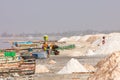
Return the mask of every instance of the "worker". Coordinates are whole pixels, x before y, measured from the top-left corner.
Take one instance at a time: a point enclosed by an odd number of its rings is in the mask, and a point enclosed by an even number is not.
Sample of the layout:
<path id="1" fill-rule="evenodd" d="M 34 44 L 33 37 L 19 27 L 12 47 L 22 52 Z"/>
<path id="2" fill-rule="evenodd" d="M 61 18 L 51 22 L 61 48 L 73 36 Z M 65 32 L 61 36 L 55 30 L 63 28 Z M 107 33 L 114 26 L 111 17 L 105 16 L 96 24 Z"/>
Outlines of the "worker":
<path id="1" fill-rule="evenodd" d="M 50 44 L 50 54 L 54 53 L 53 52 L 53 47 L 55 44 L 56 43 L 52 42 Z"/>
<path id="2" fill-rule="evenodd" d="M 105 36 L 103 36 L 102 39 L 102 43 L 104 46 L 105 42 Z"/>
<path id="3" fill-rule="evenodd" d="M 48 59 L 50 56 L 49 50 L 49 46 L 48 46 L 47 42 L 44 42 L 42 46 L 42 48 L 45 52 L 46 50 L 47 56 Z"/>
<path id="4" fill-rule="evenodd" d="M 45 42 L 49 41 L 48 40 L 48 35 L 44 35 L 44 37 L 43 37 Z"/>
<path id="5" fill-rule="evenodd" d="M 47 56 L 48 59 L 50 56 L 48 42 L 47 44 L 48 39 L 48 35 L 45 35 L 43 36 L 44 42 L 42 46 L 42 48 L 45 52 L 46 50 Z"/>

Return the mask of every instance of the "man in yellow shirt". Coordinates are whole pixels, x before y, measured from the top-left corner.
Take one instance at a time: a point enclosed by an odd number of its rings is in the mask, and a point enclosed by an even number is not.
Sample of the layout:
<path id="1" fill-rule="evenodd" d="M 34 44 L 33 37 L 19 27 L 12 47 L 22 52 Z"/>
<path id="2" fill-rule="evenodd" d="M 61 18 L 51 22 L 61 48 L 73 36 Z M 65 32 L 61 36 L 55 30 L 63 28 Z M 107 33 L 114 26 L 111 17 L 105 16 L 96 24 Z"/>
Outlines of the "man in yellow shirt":
<path id="1" fill-rule="evenodd" d="M 47 56 L 49 59 L 50 55 L 49 51 L 49 47 L 47 43 L 47 42 L 44 42 L 42 46 L 42 49 L 47 52 Z"/>

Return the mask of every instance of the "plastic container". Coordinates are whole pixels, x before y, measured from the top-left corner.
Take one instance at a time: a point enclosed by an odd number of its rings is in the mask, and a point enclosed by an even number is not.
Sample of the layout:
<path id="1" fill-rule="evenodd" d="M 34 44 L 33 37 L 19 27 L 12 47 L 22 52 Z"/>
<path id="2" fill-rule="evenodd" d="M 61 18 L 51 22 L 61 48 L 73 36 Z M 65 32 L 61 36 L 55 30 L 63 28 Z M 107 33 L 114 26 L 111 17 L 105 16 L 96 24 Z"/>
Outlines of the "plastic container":
<path id="1" fill-rule="evenodd" d="M 47 54 L 46 51 L 42 51 L 40 52 L 33 52 L 32 55 L 34 58 L 47 58 Z"/>
<path id="2" fill-rule="evenodd" d="M 7 57 L 15 57 L 16 56 L 16 52 L 12 51 L 13 52 L 4 52 L 4 56 Z"/>

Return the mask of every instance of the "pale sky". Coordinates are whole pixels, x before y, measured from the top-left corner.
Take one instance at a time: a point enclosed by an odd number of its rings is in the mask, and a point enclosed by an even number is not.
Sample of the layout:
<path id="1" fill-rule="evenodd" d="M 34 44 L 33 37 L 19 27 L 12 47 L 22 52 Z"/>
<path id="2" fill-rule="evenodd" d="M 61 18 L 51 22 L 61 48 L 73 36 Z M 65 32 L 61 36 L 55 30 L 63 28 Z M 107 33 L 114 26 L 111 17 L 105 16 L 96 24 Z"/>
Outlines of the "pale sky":
<path id="1" fill-rule="evenodd" d="M 6 32 L 11 33 L 24 33 L 22 32 L 29 33 L 33 33 L 38 32 L 36 33 L 53 32 L 59 32 L 70 31 L 89 30 L 87 29 L 96 30 L 120 30 L 120 0 L 0 0 L 0 33 Z"/>

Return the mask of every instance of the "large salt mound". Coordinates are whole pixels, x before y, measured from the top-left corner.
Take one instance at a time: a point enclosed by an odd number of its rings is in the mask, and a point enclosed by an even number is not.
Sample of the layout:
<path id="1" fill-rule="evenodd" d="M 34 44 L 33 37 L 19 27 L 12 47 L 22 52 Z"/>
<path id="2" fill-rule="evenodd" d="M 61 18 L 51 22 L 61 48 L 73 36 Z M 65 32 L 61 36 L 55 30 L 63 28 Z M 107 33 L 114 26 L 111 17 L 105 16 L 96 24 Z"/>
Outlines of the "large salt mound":
<path id="1" fill-rule="evenodd" d="M 81 56 L 83 54 L 79 51 L 72 51 L 72 53 L 68 55 L 74 57 Z"/>
<path id="2" fill-rule="evenodd" d="M 97 46 L 101 44 L 102 40 L 100 37 L 99 39 L 95 40 L 92 44 L 93 46 Z"/>
<path id="3" fill-rule="evenodd" d="M 109 36 L 120 36 L 120 33 L 111 33 L 109 34 L 107 35 Z"/>
<path id="4" fill-rule="evenodd" d="M 98 68 L 96 72 L 90 77 L 89 76 L 88 80 L 120 80 L 120 51 L 118 52 L 112 53 L 111 55 L 103 60 L 102 60 L 97 64 Z"/>
<path id="5" fill-rule="evenodd" d="M 100 37 L 98 36 L 92 35 L 94 36 L 90 36 L 86 41 L 92 43 L 98 39 Z"/>
<path id="6" fill-rule="evenodd" d="M 87 54 L 86 52 L 86 56 L 92 56 L 96 54 L 92 51 L 94 50 L 88 49 Z"/>
<path id="7" fill-rule="evenodd" d="M 100 46 L 95 52 L 94 50 L 94 54 L 92 54 L 93 55 L 107 55 L 116 51 L 120 51 L 120 36 L 111 36 L 113 37 L 106 38 L 106 43 L 105 44 Z M 86 53 L 89 54 L 91 55 L 91 54 L 91 53 Z"/>
<path id="8" fill-rule="evenodd" d="M 86 36 L 82 36 L 78 41 L 85 41 L 90 37 L 94 35 L 84 35 Z"/>
<path id="9" fill-rule="evenodd" d="M 108 36 L 107 34 L 97 34 L 94 36 L 97 36 L 97 39 L 91 43 L 93 44 L 91 45 L 95 46 L 98 45 L 96 46 L 101 45 L 103 35 L 104 36 L 105 36 L 107 40 Z"/>
<path id="10" fill-rule="evenodd" d="M 64 37 L 59 40 L 57 41 L 60 42 L 64 42 L 68 41 L 68 38 L 66 37 Z"/>
<path id="11" fill-rule="evenodd" d="M 73 36 L 69 38 L 68 41 L 77 41 L 82 37 L 78 36 Z"/>
<path id="12" fill-rule="evenodd" d="M 78 62 L 77 59 L 72 58 L 66 65 L 67 66 L 65 66 L 57 73 L 60 74 L 70 74 L 74 72 L 88 72 L 83 66 L 83 65 Z"/>
<path id="13" fill-rule="evenodd" d="M 120 36 L 113 36 L 115 37 L 111 37 L 106 40 L 106 43 L 102 46 L 96 51 L 94 52 L 97 54 L 109 54 L 113 52 L 118 51 L 120 50 Z"/>

